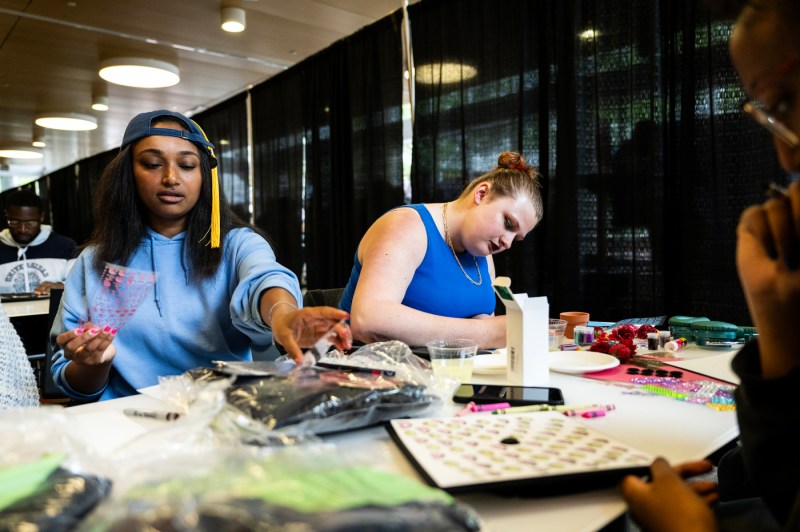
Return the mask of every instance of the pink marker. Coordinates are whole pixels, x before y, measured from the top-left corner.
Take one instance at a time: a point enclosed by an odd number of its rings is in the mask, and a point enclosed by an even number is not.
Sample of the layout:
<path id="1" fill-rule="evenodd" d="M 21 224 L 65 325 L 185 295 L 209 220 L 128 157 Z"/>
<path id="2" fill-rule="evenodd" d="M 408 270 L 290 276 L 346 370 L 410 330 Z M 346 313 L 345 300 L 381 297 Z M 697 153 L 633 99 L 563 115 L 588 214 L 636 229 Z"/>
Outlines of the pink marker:
<path id="1" fill-rule="evenodd" d="M 473 405 L 471 408 L 472 412 L 487 412 L 504 409 L 510 408 L 510 403 L 506 402 L 501 403 L 481 404 Z"/>

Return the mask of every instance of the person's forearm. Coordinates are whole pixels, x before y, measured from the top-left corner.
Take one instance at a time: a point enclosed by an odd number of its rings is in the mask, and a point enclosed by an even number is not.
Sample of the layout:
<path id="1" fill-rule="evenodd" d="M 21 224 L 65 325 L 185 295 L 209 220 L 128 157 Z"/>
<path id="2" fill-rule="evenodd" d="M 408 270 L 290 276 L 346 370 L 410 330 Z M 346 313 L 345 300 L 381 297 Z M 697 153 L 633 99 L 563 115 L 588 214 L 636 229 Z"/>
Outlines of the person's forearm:
<path id="1" fill-rule="evenodd" d="M 274 321 L 281 315 L 297 310 L 299 305 L 292 294 L 283 288 L 275 287 L 262 292 L 259 304 L 259 310 L 264 324 L 271 328 Z"/>
<path id="2" fill-rule="evenodd" d="M 68 385 L 74 390 L 82 394 L 89 395 L 95 394 L 105 386 L 108 380 L 112 363 L 111 361 L 98 365 L 85 365 L 72 362 L 68 363 L 64 373 L 64 377 Z"/>
<path id="3" fill-rule="evenodd" d="M 370 342 L 390 340 L 398 340 L 411 345 L 422 345 L 428 341 L 439 338 L 463 338 L 477 340 L 482 348 L 494 348 L 506 346 L 505 317 L 494 317 L 482 319 L 454 318 L 439 316 L 419 311 L 398 303 L 390 302 L 371 302 L 372 309 L 365 309 L 355 304 L 351 313 L 351 328 L 355 339 L 364 342 Z"/>

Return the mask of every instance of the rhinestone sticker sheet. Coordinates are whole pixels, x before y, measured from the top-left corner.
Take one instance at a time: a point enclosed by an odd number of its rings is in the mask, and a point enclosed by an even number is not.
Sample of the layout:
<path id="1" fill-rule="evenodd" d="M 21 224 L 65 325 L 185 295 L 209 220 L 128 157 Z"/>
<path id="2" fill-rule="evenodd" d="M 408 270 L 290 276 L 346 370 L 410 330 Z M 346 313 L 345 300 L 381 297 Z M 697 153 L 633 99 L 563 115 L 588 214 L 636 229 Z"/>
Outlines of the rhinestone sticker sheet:
<path id="1" fill-rule="evenodd" d="M 465 417 L 391 420 L 390 432 L 423 475 L 435 485 L 444 489 L 486 484 L 499 485 L 503 482 L 565 475 L 647 467 L 654 457 L 587 427 L 555 411 L 501 416 L 478 414 Z"/>

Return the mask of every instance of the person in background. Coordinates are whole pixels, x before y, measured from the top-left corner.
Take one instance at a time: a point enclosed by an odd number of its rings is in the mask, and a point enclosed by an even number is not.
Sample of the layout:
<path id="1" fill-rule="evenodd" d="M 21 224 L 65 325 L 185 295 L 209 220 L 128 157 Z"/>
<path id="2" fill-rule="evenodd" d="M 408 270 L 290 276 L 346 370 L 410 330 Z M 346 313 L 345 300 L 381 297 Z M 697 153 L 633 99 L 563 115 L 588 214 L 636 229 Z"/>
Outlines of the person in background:
<path id="1" fill-rule="evenodd" d="M 28 293 L 33 292 L 38 295 L 48 295 L 52 287 L 61 288 L 76 255 L 76 241 L 53 232 L 51 226 L 43 224 L 45 215 L 40 197 L 28 190 L 19 190 L 8 195 L 6 200 L 4 213 L 9 227 L 0 232 L 0 293 Z"/>
<path id="2" fill-rule="evenodd" d="M 354 339 L 365 342 L 395 339 L 413 345 L 422 345 L 432 339 L 445 337 L 477 339 L 482 347 L 501 347 L 506 343 L 505 316 L 493 316 L 496 302 L 492 284 L 495 274 L 491 255 L 509 249 L 515 240 L 522 240 L 542 218 L 543 206 L 539 174 L 518 153 L 506 152 L 499 155 L 497 167 L 471 181 L 457 199 L 446 203 L 407 205 L 384 214 L 367 231 L 357 249 L 352 272 L 339 304 L 340 308 L 350 312 Z"/>
<path id="3" fill-rule="evenodd" d="M 800 182 L 794 181 L 786 192 L 779 191 L 762 204 L 750 207 L 742 214 L 737 230 L 736 263 L 750 314 L 759 334 L 758 339 L 746 345 L 734 358 L 732 365 L 741 380 L 736 392 L 737 414 L 740 432 L 740 445 L 736 452 L 745 476 L 733 483 L 749 488 L 751 499 L 725 502 L 717 506 L 715 516 L 705 503 L 715 500 L 705 489 L 703 498 L 679 479 L 686 466 L 673 470 L 661 459 L 652 465 L 653 479 L 649 484 L 629 476 L 622 482 L 622 493 L 634 518 L 647 530 L 800 530 L 800 455 L 797 451 L 796 430 L 800 422 L 800 412 L 794 407 L 800 382 L 800 346 L 787 339 L 787 334 L 800 324 Z M 794 0 L 755 0 L 732 2 L 735 6 L 737 17 L 729 42 L 730 53 L 747 97 L 742 109 L 770 131 L 781 166 L 789 173 L 800 173 L 800 4 Z M 720 463 L 720 494 L 729 490 Z"/>
<path id="4" fill-rule="evenodd" d="M 332 328 L 335 332 L 334 344 L 342 350 L 351 346 L 349 329 L 340 323 L 348 314 L 331 306 L 300 309 L 302 298 L 296 275 L 276 262 L 273 251 L 263 236 L 238 218 L 230 209 L 218 184 L 213 146 L 196 123 L 176 111 L 159 110 L 136 115 L 126 128 L 120 152 L 106 168 L 101 178 L 95 205 L 95 229 L 91 240 L 67 278 L 63 300 L 50 337 L 57 343 L 52 366 L 53 381 L 68 395 L 82 401 L 109 399 L 133 394 L 140 388 L 155 385 L 159 376 L 175 375 L 197 367 L 212 365 L 212 361 L 251 360 L 250 343 L 279 342 L 296 361 L 302 357 L 301 347 L 309 347 Z M 93 320 L 94 301 L 103 291 L 101 275 L 107 263 L 157 275 L 155 283 L 126 323 L 118 329 L 114 324 Z"/>

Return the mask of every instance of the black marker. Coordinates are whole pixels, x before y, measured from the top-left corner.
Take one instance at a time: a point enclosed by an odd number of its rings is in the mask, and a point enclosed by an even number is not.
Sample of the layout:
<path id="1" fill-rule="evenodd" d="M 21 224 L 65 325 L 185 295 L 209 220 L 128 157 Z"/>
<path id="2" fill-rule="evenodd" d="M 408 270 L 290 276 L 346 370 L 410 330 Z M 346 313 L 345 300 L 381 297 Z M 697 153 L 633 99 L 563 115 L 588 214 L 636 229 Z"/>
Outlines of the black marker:
<path id="1" fill-rule="evenodd" d="M 123 414 L 133 417 L 139 417 L 165 421 L 173 421 L 178 419 L 181 414 L 174 412 L 150 410 L 141 410 L 128 408 L 123 410 Z"/>

